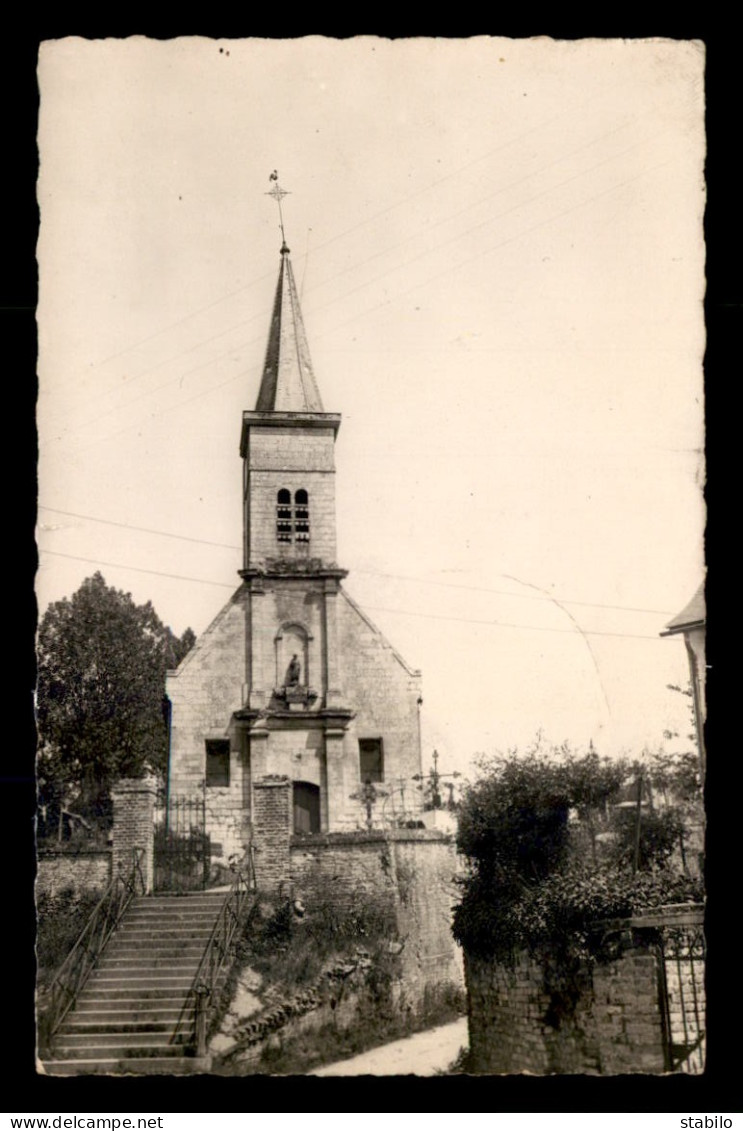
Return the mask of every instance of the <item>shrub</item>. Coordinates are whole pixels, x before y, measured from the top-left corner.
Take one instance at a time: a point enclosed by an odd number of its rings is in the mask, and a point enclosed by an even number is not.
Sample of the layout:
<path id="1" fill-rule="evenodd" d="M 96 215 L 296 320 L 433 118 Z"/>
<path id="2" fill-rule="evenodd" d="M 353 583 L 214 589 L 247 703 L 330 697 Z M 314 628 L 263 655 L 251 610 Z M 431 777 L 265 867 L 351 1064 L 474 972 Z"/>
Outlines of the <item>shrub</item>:
<path id="1" fill-rule="evenodd" d="M 461 808 L 458 845 L 469 858 L 470 872 L 462 883 L 462 897 L 454 916 L 454 936 L 471 954 L 510 961 L 521 948 L 544 960 L 545 969 L 556 964 L 569 968 L 599 955 L 594 926 L 598 920 L 627 916 L 643 908 L 703 898 L 701 883 L 682 872 L 674 858 L 684 826 L 682 805 L 667 804 L 664 809 L 652 808 L 646 785 L 662 778 L 671 802 L 682 792 L 688 804 L 690 793 L 688 765 L 681 766 L 681 785 L 675 786 L 671 756 L 646 760 L 649 765 L 601 759 L 593 748 L 581 756 L 565 746 L 547 751 L 537 747 L 523 756 L 516 752 L 481 763 L 482 777 L 466 791 Z"/>
<path id="2" fill-rule="evenodd" d="M 71 886 L 54 895 L 40 893 L 36 899 L 37 921 L 36 953 L 39 972 L 38 978 L 41 989 L 49 982 L 76 942 L 101 897 L 101 893 L 93 892 L 79 894 Z"/>

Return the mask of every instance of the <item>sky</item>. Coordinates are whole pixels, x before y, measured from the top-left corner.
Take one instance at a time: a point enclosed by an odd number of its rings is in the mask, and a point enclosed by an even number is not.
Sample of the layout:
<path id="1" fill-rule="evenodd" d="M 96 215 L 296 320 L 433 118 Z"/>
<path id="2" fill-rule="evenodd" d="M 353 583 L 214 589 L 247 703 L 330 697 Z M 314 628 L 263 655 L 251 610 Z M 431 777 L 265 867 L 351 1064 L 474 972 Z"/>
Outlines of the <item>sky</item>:
<path id="1" fill-rule="evenodd" d="M 423 671 L 423 764 L 438 750 L 440 770 L 469 772 L 475 754 L 528 746 L 537 733 L 612 756 L 660 746 L 664 730 L 689 731 L 688 700 L 667 688 L 689 681 L 683 642 L 658 635 L 703 579 L 704 125 L 703 46 L 674 40 L 424 39 L 158 40 L 62 40 L 43 43 L 40 53 L 39 507 L 37 596 L 41 613 L 95 572 L 154 609 L 176 632 L 204 630 L 239 584 L 241 529 L 240 414 L 255 407 L 279 262 L 280 234 L 269 174 L 278 169 L 286 229 L 316 376 L 326 411 L 343 414 L 336 447 L 338 563 L 350 571 L 345 586 L 409 663 Z"/>

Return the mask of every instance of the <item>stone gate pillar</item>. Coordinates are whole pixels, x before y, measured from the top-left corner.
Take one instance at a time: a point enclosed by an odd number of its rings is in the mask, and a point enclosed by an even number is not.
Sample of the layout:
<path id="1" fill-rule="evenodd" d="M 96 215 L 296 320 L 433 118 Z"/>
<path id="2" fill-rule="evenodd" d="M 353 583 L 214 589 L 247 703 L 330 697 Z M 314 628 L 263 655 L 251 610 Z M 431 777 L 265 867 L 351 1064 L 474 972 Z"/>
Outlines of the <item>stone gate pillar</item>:
<path id="1" fill-rule="evenodd" d="M 127 876 L 132 867 L 135 849 L 140 849 L 141 894 L 150 894 L 153 888 L 154 872 L 154 804 L 157 784 L 151 779 L 121 779 L 112 790 L 113 810 L 113 845 L 112 876 L 122 873 Z"/>
<path id="2" fill-rule="evenodd" d="M 276 894 L 283 880 L 287 890 L 290 877 L 290 839 L 292 832 L 292 795 L 291 782 L 288 777 L 279 775 L 267 775 L 253 782 L 253 819 L 256 879 L 258 890 L 263 894 Z"/>

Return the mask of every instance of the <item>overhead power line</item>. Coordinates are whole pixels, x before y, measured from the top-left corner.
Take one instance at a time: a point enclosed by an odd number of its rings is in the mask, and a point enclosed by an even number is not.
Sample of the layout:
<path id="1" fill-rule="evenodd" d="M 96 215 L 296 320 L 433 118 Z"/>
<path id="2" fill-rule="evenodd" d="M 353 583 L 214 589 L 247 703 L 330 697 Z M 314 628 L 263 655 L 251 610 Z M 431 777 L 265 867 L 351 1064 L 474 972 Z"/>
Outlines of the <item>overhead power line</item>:
<path id="1" fill-rule="evenodd" d="M 237 584 L 231 584 L 183 575 L 178 575 L 155 570 L 96 559 L 49 550 L 42 550 L 41 553 L 96 565 L 125 570 L 173 579 L 232 589 L 238 588 Z"/>
<path id="2" fill-rule="evenodd" d="M 588 630 L 577 627 L 573 629 L 519 624 L 497 620 L 483 620 L 417 612 L 409 610 L 365 606 L 369 611 L 416 617 L 432 620 L 441 620 L 465 624 L 471 624 L 537 631 L 567 633 L 575 635 L 605 636 L 609 637 L 652 640 L 661 640 L 661 636 Z M 236 585 L 183 575 L 178 575 L 156 570 L 133 566 L 54 551 L 42 550 L 41 553 L 73 560 L 172 579 L 210 585 L 235 590 Z"/>
<path id="3" fill-rule="evenodd" d="M 657 641 L 662 640 L 661 636 L 626 633 L 618 633 L 578 628 L 562 628 L 519 624 L 497 620 L 484 620 L 455 617 L 442 614 L 434 614 L 422 613 L 399 609 L 391 609 L 364 605 L 369 611 L 400 615 L 418 617 L 426 619 L 451 621 L 459 623 L 532 630 L 542 632 L 565 633 L 580 636 L 604 636 Z"/>
<path id="4" fill-rule="evenodd" d="M 234 550 L 241 550 L 240 546 L 212 541 L 168 532 L 151 528 L 147 528 L 136 525 L 60 509 L 40 504 L 38 508 L 53 513 L 83 520 L 116 527 L 123 529 L 136 531 L 192 543 Z"/>
<path id="5" fill-rule="evenodd" d="M 666 616 L 672 615 L 670 610 L 664 610 L 567 599 L 551 595 L 544 595 L 517 593 L 484 586 L 463 585 L 416 576 L 391 574 L 383 571 L 371 570 L 357 567 L 352 572 L 394 580 L 399 580 L 417 584 L 424 584 L 468 592 L 487 593 L 520 599 L 553 602 L 574 606 Z M 211 541 L 97 517 L 41 505 L 39 509 L 83 520 L 192 543 L 237 551 L 241 550 L 242 546 Z"/>

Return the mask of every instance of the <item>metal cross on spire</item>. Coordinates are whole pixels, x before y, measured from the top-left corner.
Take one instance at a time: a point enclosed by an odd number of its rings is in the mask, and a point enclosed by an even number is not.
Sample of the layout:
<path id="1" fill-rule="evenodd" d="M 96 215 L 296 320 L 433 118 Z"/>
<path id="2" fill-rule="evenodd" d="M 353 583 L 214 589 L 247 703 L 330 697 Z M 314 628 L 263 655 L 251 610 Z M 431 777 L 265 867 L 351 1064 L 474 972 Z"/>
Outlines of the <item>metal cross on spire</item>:
<path id="1" fill-rule="evenodd" d="M 278 180 L 278 173 L 275 169 L 270 175 L 269 179 L 272 184 L 272 188 L 265 194 L 272 196 L 277 202 L 279 212 L 280 226 L 282 237 L 282 252 L 289 250 L 286 243 L 281 202 L 283 197 L 290 194 L 287 190 L 283 190 L 280 186 Z"/>

